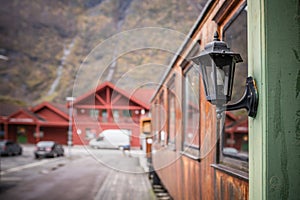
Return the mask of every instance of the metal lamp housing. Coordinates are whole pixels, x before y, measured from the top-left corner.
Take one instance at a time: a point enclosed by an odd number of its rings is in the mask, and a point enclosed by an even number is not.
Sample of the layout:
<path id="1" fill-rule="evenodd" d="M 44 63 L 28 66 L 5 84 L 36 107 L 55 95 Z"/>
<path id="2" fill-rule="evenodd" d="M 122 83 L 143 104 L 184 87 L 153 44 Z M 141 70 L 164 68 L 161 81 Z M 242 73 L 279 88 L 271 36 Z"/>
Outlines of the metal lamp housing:
<path id="1" fill-rule="evenodd" d="M 198 56 L 191 58 L 192 61 L 199 65 L 202 74 L 202 78 L 205 89 L 206 97 L 208 101 L 215 105 L 223 105 L 231 100 L 232 91 L 234 76 L 235 68 L 235 64 L 243 61 L 239 53 L 235 53 L 230 51 L 225 42 L 219 40 L 216 33 L 213 41 L 205 46 L 205 48 Z"/>
<path id="2" fill-rule="evenodd" d="M 205 46 L 205 48 L 198 56 L 191 58 L 193 62 L 200 66 L 200 70 L 202 74 L 202 78 L 205 90 L 207 100 L 213 104 L 217 106 L 217 113 L 221 113 L 227 110 L 247 109 L 248 116 L 255 118 L 257 111 L 259 97 L 255 81 L 251 76 L 246 79 L 246 84 L 245 91 L 243 97 L 239 101 L 235 103 L 230 105 L 226 105 L 231 99 L 233 84 L 235 69 L 235 64 L 243 61 L 239 53 L 231 52 L 226 43 L 218 39 L 217 31 L 214 36 L 214 40 L 210 43 Z"/>

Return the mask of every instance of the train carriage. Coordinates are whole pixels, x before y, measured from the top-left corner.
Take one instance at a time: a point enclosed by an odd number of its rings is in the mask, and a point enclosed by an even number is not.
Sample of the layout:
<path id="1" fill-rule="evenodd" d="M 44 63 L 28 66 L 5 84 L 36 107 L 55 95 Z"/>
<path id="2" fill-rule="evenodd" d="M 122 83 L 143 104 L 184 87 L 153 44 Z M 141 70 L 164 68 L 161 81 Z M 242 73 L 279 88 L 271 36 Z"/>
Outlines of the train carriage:
<path id="1" fill-rule="evenodd" d="M 174 199 L 297 199 L 299 195 L 300 182 L 299 175 L 299 122 L 300 98 L 299 59 L 299 1 L 282 2 L 278 0 L 273 1 L 261 0 L 248 1 L 240 0 L 209 0 L 191 31 L 172 61 L 169 68 L 151 102 L 152 124 L 152 162 L 156 175 Z M 208 87 L 205 80 L 210 79 L 213 73 L 218 77 L 226 78 L 227 74 L 220 76 L 218 67 L 206 77 L 199 63 L 195 62 L 195 56 L 200 54 L 214 38 L 223 41 L 230 47 L 230 52 L 238 52 L 242 59 L 235 57 L 236 65 L 232 88 L 225 88 L 233 94 L 220 104 L 208 98 Z M 237 110 L 230 112 L 225 110 L 226 106 L 233 109 L 242 106 L 231 106 L 240 99 L 244 100 L 256 109 L 247 107 L 247 111 Z M 254 92 L 256 96 L 250 102 L 248 95 Z M 246 78 L 250 75 L 254 77 L 255 81 Z M 257 91 L 249 89 L 251 84 Z M 214 83 L 218 86 L 218 78 Z"/>

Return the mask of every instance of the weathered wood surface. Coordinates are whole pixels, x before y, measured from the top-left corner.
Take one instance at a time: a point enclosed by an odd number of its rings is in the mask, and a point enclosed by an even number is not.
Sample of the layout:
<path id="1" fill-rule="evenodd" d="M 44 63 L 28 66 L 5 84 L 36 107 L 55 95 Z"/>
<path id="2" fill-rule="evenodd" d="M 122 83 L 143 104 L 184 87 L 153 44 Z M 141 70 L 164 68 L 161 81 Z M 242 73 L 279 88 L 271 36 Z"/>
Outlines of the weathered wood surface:
<path id="1" fill-rule="evenodd" d="M 107 176 L 102 186 L 96 195 L 95 200 L 107 199 L 124 200 L 134 200 L 134 199 L 138 200 L 142 199 L 147 200 L 155 199 L 150 183 L 146 174 L 132 174 L 121 172 L 119 172 L 112 170 Z"/>

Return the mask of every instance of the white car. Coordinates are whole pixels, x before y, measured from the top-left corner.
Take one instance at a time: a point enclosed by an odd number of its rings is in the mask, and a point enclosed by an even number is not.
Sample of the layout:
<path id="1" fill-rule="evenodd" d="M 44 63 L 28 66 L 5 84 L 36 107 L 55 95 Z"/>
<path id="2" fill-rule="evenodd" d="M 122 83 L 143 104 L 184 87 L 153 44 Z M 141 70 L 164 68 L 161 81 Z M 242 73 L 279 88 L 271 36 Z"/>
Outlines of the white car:
<path id="1" fill-rule="evenodd" d="M 102 131 L 97 138 L 90 140 L 89 145 L 93 148 L 101 148 L 120 149 L 130 149 L 130 138 L 131 134 L 130 132 L 126 130 L 112 129 Z"/>

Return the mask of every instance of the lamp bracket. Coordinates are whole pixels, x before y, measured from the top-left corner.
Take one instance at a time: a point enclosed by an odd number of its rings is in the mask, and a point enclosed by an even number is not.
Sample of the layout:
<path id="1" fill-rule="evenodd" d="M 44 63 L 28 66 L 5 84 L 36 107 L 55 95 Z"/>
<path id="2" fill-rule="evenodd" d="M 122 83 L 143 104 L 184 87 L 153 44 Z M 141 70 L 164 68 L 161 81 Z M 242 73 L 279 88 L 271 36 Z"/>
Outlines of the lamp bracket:
<path id="1" fill-rule="evenodd" d="M 217 108 L 217 112 L 222 112 L 226 110 L 228 111 L 240 109 L 246 109 L 248 112 L 248 116 L 255 118 L 256 114 L 257 114 L 258 100 L 258 95 L 257 88 L 255 82 L 255 80 L 251 76 L 246 79 L 246 86 L 245 91 L 243 96 L 237 103 L 229 105 L 222 106 L 222 108 Z"/>

